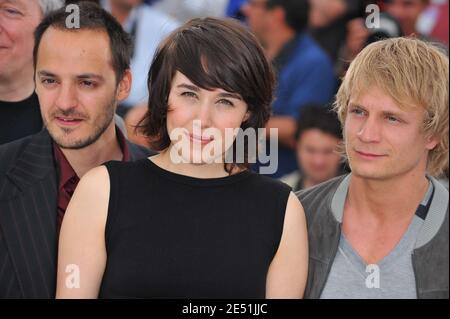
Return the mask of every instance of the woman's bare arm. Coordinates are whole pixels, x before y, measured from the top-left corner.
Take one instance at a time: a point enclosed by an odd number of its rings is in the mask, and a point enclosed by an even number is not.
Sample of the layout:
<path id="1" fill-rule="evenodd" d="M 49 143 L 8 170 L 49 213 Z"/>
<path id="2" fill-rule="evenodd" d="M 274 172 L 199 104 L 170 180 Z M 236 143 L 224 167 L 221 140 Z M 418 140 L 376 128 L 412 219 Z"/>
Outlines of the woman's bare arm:
<path id="1" fill-rule="evenodd" d="M 59 245 L 57 285 L 56 298 L 97 298 L 106 263 L 105 234 L 105 228 L 108 208 L 110 188 L 109 176 L 106 167 L 102 166 L 89 171 L 80 181 L 66 211 L 60 234 Z"/>
<path id="2" fill-rule="evenodd" d="M 266 298 L 272 298 L 276 299 L 281 298 L 288 299 L 303 298 L 306 282 L 308 270 L 308 239 L 304 211 L 297 197 L 291 192 L 287 204 L 284 223 L 282 236 L 278 250 L 270 266 L 266 283 Z"/>

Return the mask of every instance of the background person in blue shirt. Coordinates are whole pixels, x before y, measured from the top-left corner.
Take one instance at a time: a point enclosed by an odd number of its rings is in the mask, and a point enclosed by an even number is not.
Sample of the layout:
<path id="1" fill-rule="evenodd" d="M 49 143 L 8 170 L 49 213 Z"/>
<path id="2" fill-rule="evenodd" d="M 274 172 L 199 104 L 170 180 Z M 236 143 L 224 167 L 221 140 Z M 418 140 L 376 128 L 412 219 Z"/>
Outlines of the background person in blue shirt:
<path id="1" fill-rule="evenodd" d="M 308 24 L 308 19 L 310 6 L 308 0 L 249 0 L 242 8 L 250 28 L 259 39 L 265 48 L 267 57 L 271 60 L 276 69 L 278 81 L 275 100 L 273 104 L 273 115 L 268 123 L 267 128 L 278 128 L 279 145 L 278 150 L 278 170 L 272 177 L 279 177 L 295 170 L 297 166 L 294 152 L 296 124 L 296 120 L 302 107 L 308 104 L 325 104 L 331 101 L 335 92 L 337 83 L 332 64 L 328 56 L 314 41 L 306 31 Z"/>
<path id="2" fill-rule="evenodd" d="M 225 15 L 229 17 L 235 18 L 241 20 L 244 18 L 242 14 L 241 7 L 245 4 L 246 0 L 229 0 L 225 11 Z"/>

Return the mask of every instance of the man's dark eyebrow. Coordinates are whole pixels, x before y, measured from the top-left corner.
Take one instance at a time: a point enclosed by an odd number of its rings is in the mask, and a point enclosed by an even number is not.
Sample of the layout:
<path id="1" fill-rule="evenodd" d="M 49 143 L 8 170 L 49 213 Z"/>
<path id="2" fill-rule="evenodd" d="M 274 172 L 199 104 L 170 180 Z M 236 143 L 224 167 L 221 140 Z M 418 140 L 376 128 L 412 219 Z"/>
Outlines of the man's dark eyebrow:
<path id="1" fill-rule="evenodd" d="M 103 81 L 103 76 L 95 74 L 90 73 L 87 73 L 79 75 L 76 77 L 79 79 L 96 79 L 100 81 Z"/>
<path id="2" fill-rule="evenodd" d="M 183 83 L 179 85 L 178 84 L 177 88 L 183 88 L 191 90 L 197 92 L 201 90 L 197 87 L 198 86 Z"/>
<path id="3" fill-rule="evenodd" d="M 38 71 L 37 73 L 40 77 L 41 76 L 56 77 L 56 75 L 50 72 L 43 70 L 42 71 Z"/>
<path id="4" fill-rule="evenodd" d="M 104 80 L 103 76 L 95 74 L 90 73 L 86 73 L 77 76 L 78 79 L 96 79 L 100 81 Z M 39 76 L 56 77 L 57 77 L 56 75 L 48 71 L 42 70 L 37 72 Z"/>

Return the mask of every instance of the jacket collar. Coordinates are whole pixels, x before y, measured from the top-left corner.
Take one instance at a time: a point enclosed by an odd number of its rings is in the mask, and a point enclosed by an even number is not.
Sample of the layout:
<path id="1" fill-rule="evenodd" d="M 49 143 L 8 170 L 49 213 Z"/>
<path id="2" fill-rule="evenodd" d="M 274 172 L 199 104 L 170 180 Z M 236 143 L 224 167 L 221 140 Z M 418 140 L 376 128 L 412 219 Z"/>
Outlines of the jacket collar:
<path id="1" fill-rule="evenodd" d="M 45 129 L 33 136 L 32 136 L 30 141 L 18 158 L 14 163 L 14 165 L 6 174 L 11 181 L 22 191 L 23 191 L 30 186 L 35 184 L 37 181 L 42 180 L 57 169 L 53 150 L 53 142 L 51 137 L 46 129 Z M 116 130 L 118 134 L 118 139 L 122 149 L 125 153 L 126 160 L 134 161 L 140 157 L 136 155 L 137 149 L 124 136 L 116 126 Z"/>
<path id="2" fill-rule="evenodd" d="M 431 176 L 427 176 L 434 187 L 434 193 L 428 213 L 423 226 L 416 242 L 416 249 L 421 247 L 428 243 L 438 232 L 445 218 L 449 202 L 449 195 L 448 191 L 441 183 Z M 330 204 L 330 209 L 335 220 L 340 224 L 342 223 L 345 201 L 349 187 L 350 179 L 352 174 L 350 173 L 341 181 L 332 197 Z"/>
<path id="3" fill-rule="evenodd" d="M 46 130 L 44 130 L 33 136 L 23 151 L 15 162 L 14 165 L 7 173 L 8 178 L 22 191 L 23 191 L 30 186 L 36 183 L 36 181 L 43 180 L 47 175 L 55 170 L 55 164 L 53 156 L 52 139 Z"/>

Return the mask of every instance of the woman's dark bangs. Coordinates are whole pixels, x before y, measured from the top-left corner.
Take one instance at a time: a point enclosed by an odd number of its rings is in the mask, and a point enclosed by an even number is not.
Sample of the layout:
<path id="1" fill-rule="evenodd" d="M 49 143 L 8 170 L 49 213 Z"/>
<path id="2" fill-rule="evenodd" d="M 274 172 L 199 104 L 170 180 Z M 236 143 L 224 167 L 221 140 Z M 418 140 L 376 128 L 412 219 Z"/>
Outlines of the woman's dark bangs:
<path id="1" fill-rule="evenodd" d="M 184 36 L 179 38 L 176 44 L 177 48 L 174 52 L 172 63 L 178 71 L 184 74 L 192 83 L 201 88 L 207 90 L 211 90 L 219 88 L 232 93 L 237 93 L 242 95 L 245 92 L 239 84 L 246 83 L 238 69 L 236 61 L 233 64 L 233 58 L 228 55 L 224 51 L 226 47 L 219 48 L 211 43 L 202 38 L 190 39 L 191 34 L 184 34 Z M 197 43 L 196 47 L 191 43 Z"/>

